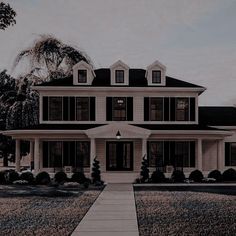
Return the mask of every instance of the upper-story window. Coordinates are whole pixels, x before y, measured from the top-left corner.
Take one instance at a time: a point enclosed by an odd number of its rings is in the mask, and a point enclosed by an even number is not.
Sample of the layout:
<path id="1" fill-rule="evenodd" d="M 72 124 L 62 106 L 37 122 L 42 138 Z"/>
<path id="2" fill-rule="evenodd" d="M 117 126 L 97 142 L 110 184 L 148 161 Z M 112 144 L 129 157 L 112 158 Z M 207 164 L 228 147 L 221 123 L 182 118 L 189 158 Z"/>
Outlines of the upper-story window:
<path id="1" fill-rule="evenodd" d="M 89 97 L 77 97 L 76 100 L 76 120 L 79 121 L 85 121 L 89 120 Z"/>
<path id="2" fill-rule="evenodd" d="M 115 83 L 124 83 L 124 70 L 115 70 Z"/>
<path id="3" fill-rule="evenodd" d="M 54 121 L 62 120 L 62 97 L 49 97 L 48 112 L 49 110 L 49 120 Z"/>
<path id="4" fill-rule="evenodd" d="M 176 109 L 175 107 L 176 113 L 176 121 L 188 121 L 189 119 L 189 98 L 176 98 Z"/>
<path id="5" fill-rule="evenodd" d="M 161 83 L 161 71 L 159 70 L 152 70 L 152 83 L 157 84 L 157 83 Z"/>
<path id="6" fill-rule="evenodd" d="M 127 107 L 126 102 L 126 98 L 124 97 L 114 97 L 113 100 L 112 118 L 113 121 L 122 121 L 126 120 L 127 115 L 126 114 L 127 112 L 126 111 Z"/>
<path id="7" fill-rule="evenodd" d="M 67 96 L 49 97 L 45 96 L 43 97 L 42 112 L 41 110 L 42 114 L 43 121 L 95 121 L 96 106 L 95 105 L 95 97 L 77 97 Z"/>
<path id="8" fill-rule="evenodd" d="M 150 98 L 150 120 L 153 121 L 162 121 L 163 119 L 163 113 L 164 115 L 163 110 L 164 110 L 163 103 L 163 98 Z"/>
<path id="9" fill-rule="evenodd" d="M 78 83 L 87 83 L 87 70 L 83 69 L 79 69 L 78 72 Z"/>

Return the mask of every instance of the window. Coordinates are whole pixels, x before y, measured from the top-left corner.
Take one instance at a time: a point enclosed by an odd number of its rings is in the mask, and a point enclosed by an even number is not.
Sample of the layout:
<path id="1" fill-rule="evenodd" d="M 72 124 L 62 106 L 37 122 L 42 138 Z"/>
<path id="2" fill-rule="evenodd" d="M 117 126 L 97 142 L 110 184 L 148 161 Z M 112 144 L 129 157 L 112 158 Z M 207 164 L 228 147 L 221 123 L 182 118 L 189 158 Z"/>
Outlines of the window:
<path id="1" fill-rule="evenodd" d="M 189 99 L 187 98 L 176 98 L 175 110 L 176 112 L 176 121 L 188 121 L 189 119 Z"/>
<path id="2" fill-rule="evenodd" d="M 115 70 L 115 83 L 124 83 L 124 70 Z"/>
<path id="3" fill-rule="evenodd" d="M 159 70 L 153 70 L 152 73 L 152 83 L 161 83 L 161 71 Z"/>
<path id="4" fill-rule="evenodd" d="M 163 141 L 159 141 L 157 142 L 150 142 L 148 150 L 149 150 L 149 159 L 148 157 L 149 162 L 149 166 L 152 167 L 163 167 L 164 160 L 163 145 Z"/>
<path id="5" fill-rule="evenodd" d="M 231 143 L 227 142 L 225 144 L 225 165 L 228 166 L 236 166 L 236 143 L 234 142 Z"/>
<path id="6" fill-rule="evenodd" d="M 112 120 L 115 121 L 125 121 L 126 119 L 126 98 L 124 97 L 115 97 L 113 98 L 112 111 Z"/>
<path id="7" fill-rule="evenodd" d="M 164 171 L 166 166 L 169 165 L 173 166 L 175 168 L 179 167 L 184 168 L 188 168 L 195 167 L 195 142 L 193 141 L 150 141 L 147 143 L 148 157 L 149 166 L 158 168 Z"/>
<path id="8" fill-rule="evenodd" d="M 79 121 L 88 121 L 89 119 L 89 97 L 77 97 L 76 100 L 76 120 Z"/>
<path id="9" fill-rule="evenodd" d="M 150 98 L 150 120 L 153 121 L 163 121 L 163 98 Z"/>
<path id="10" fill-rule="evenodd" d="M 52 121 L 61 121 L 62 119 L 62 97 L 49 97 L 49 120 Z"/>
<path id="11" fill-rule="evenodd" d="M 87 83 L 87 70 L 78 70 L 78 83 Z"/>
<path id="12" fill-rule="evenodd" d="M 65 166 L 72 166 L 75 170 L 77 169 L 81 169 L 84 167 L 89 167 L 90 165 L 90 143 L 86 141 L 44 141 L 43 144 L 43 167 L 46 168 L 53 168 L 55 167 L 62 168 Z"/>

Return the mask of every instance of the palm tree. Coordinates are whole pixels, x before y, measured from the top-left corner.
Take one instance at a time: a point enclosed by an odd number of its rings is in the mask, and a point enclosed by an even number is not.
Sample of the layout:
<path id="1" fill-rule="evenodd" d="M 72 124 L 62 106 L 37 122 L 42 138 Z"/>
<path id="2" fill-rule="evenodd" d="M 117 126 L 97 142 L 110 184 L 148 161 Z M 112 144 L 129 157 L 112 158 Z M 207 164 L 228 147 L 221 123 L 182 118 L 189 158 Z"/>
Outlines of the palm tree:
<path id="1" fill-rule="evenodd" d="M 29 59 L 30 65 L 30 71 L 27 73 L 32 73 L 38 76 L 43 77 L 47 80 L 49 80 L 60 77 L 70 75 L 72 72 L 72 67 L 77 63 L 82 60 L 86 61 L 87 63 L 91 64 L 91 60 L 85 53 L 78 49 L 69 45 L 62 43 L 61 41 L 50 35 L 41 35 L 34 43 L 31 47 L 23 50 L 19 53 L 15 59 L 13 67 L 14 68 L 25 58 Z"/>

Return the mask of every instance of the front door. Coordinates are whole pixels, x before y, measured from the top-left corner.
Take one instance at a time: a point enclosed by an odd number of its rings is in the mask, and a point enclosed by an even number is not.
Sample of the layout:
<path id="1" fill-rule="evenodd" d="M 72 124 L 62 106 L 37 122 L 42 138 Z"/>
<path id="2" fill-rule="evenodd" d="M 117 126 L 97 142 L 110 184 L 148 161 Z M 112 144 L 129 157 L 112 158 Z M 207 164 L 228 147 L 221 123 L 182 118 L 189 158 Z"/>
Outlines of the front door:
<path id="1" fill-rule="evenodd" d="M 133 144 L 132 142 L 122 141 L 117 142 L 115 141 L 110 141 L 112 142 L 107 142 L 106 149 L 106 168 L 107 170 L 118 171 L 132 171 L 133 169 Z"/>

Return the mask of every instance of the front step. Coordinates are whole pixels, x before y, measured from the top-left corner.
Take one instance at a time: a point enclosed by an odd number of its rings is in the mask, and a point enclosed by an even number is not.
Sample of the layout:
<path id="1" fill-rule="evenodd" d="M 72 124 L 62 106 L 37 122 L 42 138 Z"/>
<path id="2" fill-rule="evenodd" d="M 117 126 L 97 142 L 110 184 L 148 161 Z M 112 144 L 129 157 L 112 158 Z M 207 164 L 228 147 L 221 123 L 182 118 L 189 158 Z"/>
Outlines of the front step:
<path id="1" fill-rule="evenodd" d="M 102 175 L 102 180 L 106 181 L 104 182 L 107 183 L 134 183 L 136 178 L 138 178 L 139 174 L 138 172 L 108 172 L 104 172 L 100 175 Z"/>

